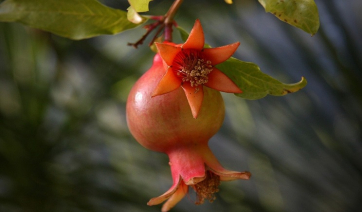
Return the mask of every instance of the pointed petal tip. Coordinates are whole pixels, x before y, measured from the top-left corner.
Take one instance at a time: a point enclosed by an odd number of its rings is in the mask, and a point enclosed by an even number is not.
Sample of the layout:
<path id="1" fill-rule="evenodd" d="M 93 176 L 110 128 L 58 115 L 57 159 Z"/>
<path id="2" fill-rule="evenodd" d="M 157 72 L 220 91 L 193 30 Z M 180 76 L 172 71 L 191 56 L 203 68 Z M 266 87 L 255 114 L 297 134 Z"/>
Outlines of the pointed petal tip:
<path id="1" fill-rule="evenodd" d="M 163 200 L 159 200 L 158 197 L 156 197 L 151 199 L 147 202 L 148 207 L 149 206 L 151 206 L 159 204 L 166 200 L 167 199 Z"/>
<path id="2" fill-rule="evenodd" d="M 220 165 L 221 166 L 212 166 L 212 167 L 208 165 L 208 169 L 217 175 L 219 175 L 221 181 L 229 181 L 242 179 L 240 180 L 246 180 L 250 179 L 251 175 L 251 173 L 247 171 L 241 172 L 228 170 L 224 168 Z"/>
<path id="3" fill-rule="evenodd" d="M 239 180 L 240 179 L 247 180 L 249 180 L 251 176 L 251 173 L 247 171 L 242 172 L 238 173 Z"/>
<path id="4" fill-rule="evenodd" d="M 178 187 L 174 188 L 169 190 L 165 193 L 160 196 L 152 198 L 147 202 L 147 205 L 150 206 L 156 205 L 160 204 L 168 199 L 176 192 L 177 188 Z"/>
<path id="5" fill-rule="evenodd" d="M 157 93 L 156 89 L 152 92 L 151 97 L 152 98 L 157 96 L 162 94 Z"/>
<path id="6" fill-rule="evenodd" d="M 172 198 L 172 196 L 178 191 L 180 187 L 179 184 L 175 184 L 177 185 L 174 185 L 167 191 L 163 194 L 157 197 L 151 198 L 147 203 L 148 206 L 151 206 L 160 204 L 170 198 Z"/>
<path id="7" fill-rule="evenodd" d="M 181 48 L 172 44 L 173 43 L 157 43 L 155 44 L 158 51 L 158 52 L 164 61 L 168 66 L 171 66 L 173 62 L 173 61 L 176 56 L 181 50 Z"/>
<path id="8" fill-rule="evenodd" d="M 230 173 L 225 172 L 223 173 L 219 173 L 220 176 L 220 180 L 222 181 L 226 181 L 239 180 L 237 179 L 244 180 L 249 180 L 251 176 L 251 173 L 247 171 L 243 172 L 241 172 L 227 171 Z"/>
<path id="9" fill-rule="evenodd" d="M 240 44 L 240 42 L 236 42 L 228 45 L 212 48 L 206 48 L 202 50 L 203 54 L 202 52 L 203 55 L 206 59 L 211 61 L 211 65 L 213 65 L 213 66 L 221 63 L 225 61 L 231 57 L 235 52 L 239 46 Z"/>
<path id="10" fill-rule="evenodd" d="M 160 46 L 164 44 L 159 42 L 154 42 L 155 45 L 157 49 L 157 52 L 161 51 L 158 49 L 163 48 Z"/>
<path id="11" fill-rule="evenodd" d="M 240 46 L 240 42 L 238 41 L 239 42 L 232 43 L 228 45 L 225 46 L 229 46 L 235 48 L 235 49 L 234 53 L 239 46 Z"/>
<path id="12" fill-rule="evenodd" d="M 162 207 L 161 211 L 163 212 L 167 212 L 168 211 L 172 208 L 185 196 L 188 191 L 188 186 L 182 183 L 181 183 L 179 187 L 173 195 L 167 200 Z"/>
<path id="13" fill-rule="evenodd" d="M 199 111 L 195 110 L 192 110 L 192 114 L 194 119 L 198 119 L 197 118 L 199 114 Z"/>
<path id="14" fill-rule="evenodd" d="M 197 118 L 199 113 L 201 109 L 204 94 L 203 87 L 204 86 L 199 86 L 198 90 L 196 90 L 196 88 L 191 86 L 190 83 L 185 83 L 180 86 L 184 89 L 184 91 L 191 109 L 192 114 L 195 119 Z"/>
<path id="15" fill-rule="evenodd" d="M 185 43 L 181 46 L 181 48 L 186 49 L 194 49 L 199 50 L 201 51 L 204 47 L 205 42 L 203 29 L 200 21 L 198 18 L 195 22 L 193 27 L 190 33 L 188 38 Z"/>
<path id="16" fill-rule="evenodd" d="M 170 67 L 166 72 L 165 74 L 157 85 L 155 89 L 153 91 L 151 95 L 151 97 L 153 97 L 164 94 L 168 93 L 175 90 L 181 86 L 181 82 L 180 78 L 176 77 L 174 73 L 172 71 Z"/>
<path id="17" fill-rule="evenodd" d="M 244 92 L 238 87 L 237 87 L 236 91 L 232 93 L 235 93 L 240 94 Z"/>
<path id="18" fill-rule="evenodd" d="M 208 82 L 204 85 L 206 86 L 219 91 L 229 93 L 239 93 L 239 94 L 243 92 L 228 76 L 218 69 L 214 67 L 213 69 L 208 76 L 209 78 Z"/>

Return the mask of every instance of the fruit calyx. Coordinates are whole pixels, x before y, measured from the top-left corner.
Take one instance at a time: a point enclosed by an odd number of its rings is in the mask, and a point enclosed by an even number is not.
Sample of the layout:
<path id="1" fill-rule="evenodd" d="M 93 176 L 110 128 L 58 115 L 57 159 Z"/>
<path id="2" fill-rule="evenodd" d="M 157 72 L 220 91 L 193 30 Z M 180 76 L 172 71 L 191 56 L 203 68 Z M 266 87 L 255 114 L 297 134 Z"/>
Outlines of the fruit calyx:
<path id="1" fill-rule="evenodd" d="M 168 152 L 167 153 L 170 159 L 169 166 L 170 164 L 173 181 L 173 184 L 169 190 L 162 195 L 151 199 L 147 204 L 150 205 L 154 205 L 159 204 L 166 200 L 168 201 L 162 206 L 162 211 L 167 211 L 170 209 L 186 195 L 190 186 L 195 190 L 197 197 L 195 204 L 202 204 L 205 200 L 209 200 L 211 202 L 215 200 L 214 194 L 219 191 L 218 187 L 221 181 L 227 181 L 241 179 L 247 180 L 251 176 L 250 172 L 239 172 L 227 170 L 223 168 L 206 143 L 190 145 L 188 147 L 176 148 Z"/>

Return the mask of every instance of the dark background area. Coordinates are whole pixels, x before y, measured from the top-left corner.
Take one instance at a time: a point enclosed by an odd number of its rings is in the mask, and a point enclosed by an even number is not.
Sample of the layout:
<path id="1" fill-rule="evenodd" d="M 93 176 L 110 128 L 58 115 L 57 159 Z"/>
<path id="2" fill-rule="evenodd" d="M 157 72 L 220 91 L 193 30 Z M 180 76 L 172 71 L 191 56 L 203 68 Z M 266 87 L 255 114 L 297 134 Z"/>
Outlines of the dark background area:
<path id="1" fill-rule="evenodd" d="M 362 198 L 362 107 L 362 2 L 358 0 L 316 0 L 320 15 L 321 27 L 317 34 L 313 36 L 280 21 L 271 14 L 267 14 L 257 0 L 235 0 L 233 5 L 227 5 L 221 0 L 205 1 L 185 1 L 176 17 L 179 25 L 189 32 L 196 18 L 200 19 L 204 29 L 207 43 L 213 46 L 220 46 L 240 40 L 241 44 L 234 56 L 242 60 L 257 63 L 262 71 L 285 83 L 296 83 L 303 75 L 308 81 L 308 85 L 301 91 L 281 97 L 269 96 L 259 100 L 245 100 L 230 94 L 223 94 L 227 111 L 225 122 L 219 133 L 210 140 L 210 147 L 225 168 L 242 171 L 247 170 L 253 174 L 249 181 L 222 182 L 215 203 L 194 206 L 195 196 L 192 191 L 172 211 L 180 211 L 307 212 L 359 212 Z M 165 192 L 172 183 L 167 155 L 149 151 L 137 143 L 128 131 L 125 119 L 125 105 L 128 92 L 134 83 L 151 65 L 153 54 L 146 44 L 137 49 L 127 46 L 127 42 L 135 42 L 145 31 L 141 27 L 113 36 L 104 36 L 78 41 L 74 41 L 12 23 L 0 23 L 0 212 L 71 212 L 160 211 L 160 206 L 146 206 L 148 200 Z M 156 0 L 150 3 L 151 14 L 164 14 L 172 2 Z M 126 10 L 128 6 L 126 1 L 107 0 L 102 2 L 114 8 Z"/>

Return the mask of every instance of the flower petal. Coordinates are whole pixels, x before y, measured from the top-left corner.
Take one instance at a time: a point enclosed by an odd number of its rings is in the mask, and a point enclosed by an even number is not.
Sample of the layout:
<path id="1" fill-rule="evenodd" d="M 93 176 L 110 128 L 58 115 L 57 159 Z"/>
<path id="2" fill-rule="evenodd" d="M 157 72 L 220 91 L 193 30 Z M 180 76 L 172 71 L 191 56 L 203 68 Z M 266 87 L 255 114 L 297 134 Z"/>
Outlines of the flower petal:
<path id="1" fill-rule="evenodd" d="M 227 76 L 217 68 L 213 68 L 213 69 L 208 75 L 208 82 L 205 84 L 204 85 L 213 89 L 224 92 L 231 93 L 242 93 L 241 89 Z"/>
<path id="2" fill-rule="evenodd" d="M 184 83 L 182 84 L 182 88 L 183 88 L 190 106 L 192 114 L 194 118 L 197 118 L 199 112 L 201 108 L 202 103 L 204 94 L 203 91 L 203 86 L 197 86 L 198 90 L 194 87 L 191 86 L 190 83 Z"/>
<path id="3" fill-rule="evenodd" d="M 170 92 L 180 87 L 181 83 L 181 79 L 176 76 L 175 75 L 172 70 L 172 68 L 168 68 L 167 72 L 166 73 L 160 81 L 154 90 L 152 94 L 152 97 Z"/>
<path id="4" fill-rule="evenodd" d="M 164 212 L 168 211 L 172 208 L 185 196 L 188 191 L 188 186 L 182 182 L 181 182 L 175 193 L 173 194 L 172 195 L 162 207 L 161 211 Z"/>
<path id="5" fill-rule="evenodd" d="M 240 179 L 246 180 L 250 179 L 251 175 L 251 173 L 247 171 L 243 172 L 232 171 L 222 168 L 224 167 L 219 167 L 216 169 L 214 169 L 210 167 L 208 167 L 210 171 L 211 171 L 217 175 L 220 176 L 220 180 L 223 181 L 228 181 Z"/>
<path id="6" fill-rule="evenodd" d="M 171 66 L 173 61 L 175 57 L 181 50 L 181 48 L 167 43 L 155 43 L 159 53 L 160 54 L 162 58 L 168 66 Z"/>
<path id="7" fill-rule="evenodd" d="M 220 180 L 223 181 L 228 181 L 233 180 L 242 179 L 246 180 L 250 178 L 251 175 L 250 172 L 245 171 L 245 172 L 230 171 L 222 167 L 218 160 L 215 156 L 211 151 L 209 147 L 203 147 L 204 159 L 204 161 L 206 165 L 206 169 L 211 171 L 217 175 L 220 176 Z"/>
<path id="8" fill-rule="evenodd" d="M 172 196 L 179 188 L 182 183 L 183 185 L 182 180 L 180 176 L 177 181 L 174 181 L 174 182 L 170 189 L 163 194 L 157 197 L 155 197 L 149 200 L 150 201 L 146 204 L 150 206 L 159 204 L 163 202 Z"/>
<path id="9" fill-rule="evenodd" d="M 240 44 L 240 42 L 237 42 L 235 43 L 219 47 L 213 48 L 207 48 L 203 49 L 203 56 L 206 60 L 210 60 L 211 61 L 211 65 L 216 65 L 225 61 L 232 56 L 237 49 Z"/>
<path id="10" fill-rule="evenodd" d="M 205 41 L 204 40 L 204 34 L 200 21 L 197 19 L 191 31 L 187 40 L 186 41 L 182 46 L 183 49 L 192 49 L 199 50 L 201 51 L 203 49 Z"/>

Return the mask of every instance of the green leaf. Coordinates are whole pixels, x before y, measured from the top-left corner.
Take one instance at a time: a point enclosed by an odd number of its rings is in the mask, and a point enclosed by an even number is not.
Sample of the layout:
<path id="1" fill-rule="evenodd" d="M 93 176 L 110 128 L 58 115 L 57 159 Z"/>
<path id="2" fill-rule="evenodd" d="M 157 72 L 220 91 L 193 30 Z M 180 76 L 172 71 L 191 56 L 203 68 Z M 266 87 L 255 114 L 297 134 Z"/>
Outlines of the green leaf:
<path id="1" fill-rule="evenodd" d="M 137 11 L 133 9 L 134 8 L 130 6 L 127 10 L 128 10 L 127 15 L 127 19 L 131 22 L 135 24 L 139 24 L 144 22 L 145 21 L 145 17 L 144 19 L 143 17 L 139 15 Z"/>
<path id="2" fill-rule="evenodd" d="M 317 5 L 315 4 L 314 0 L 259 0 L 260 4 L 264 7 L 266 12 L 269 12 L 273 14 L 278 18 L 283 21 L 303 30 L 309 34 L 314 35 L 318 30 L 320 25 Z"/>
<path id="3" fill-rule="evenodd" d="M 180 34 L 181 38 L 184 42 L 186 41 L 189 35 L 189 33 L 185 31 L 182 27 L 178 26 L 177 27 L 177 28 Z"/>
<path id="4" fill-rule="evenodd" d="M 303 76 L 301 81 L 297 83 L 291 84 L 285 84 L 277 80 L 262 72 L 256 64 L 248 62 L 241 61 L 235 58 L 231 58 L 226 61 L 216 66 L 219 69 L 224 73 L 237 84 L 239 88 L 244 92 L 240 94 L 234 94 L 243 98 L 253 100 L 262 98 L 268 95 L 281 96 L 285 95 L 289 93 L 293 93 L 301 89 L 306 86 L 307 82 Z"/>
<path id="5" fill-rule="evenodd" d="M 127 20 L 127 12 L 121 10 L 110 8 L 100 3 L 96 0 L 6 0 L 0 4 L 0 21 L 9 22 L 18 22 L 34 28 L 36 28 L 50 32 L 68 38 L 77 40 L 105 34 L 114 34 L 139 26 L 136 24 L 132 23 Z"/>
<path id="6" fill-rule="evenodd" d="M 127 9 L 128 11 L 127 17 L 130 22 L 137 24 L 143 23 L 146 19 L 138 14 L 138 12 L 145 12 L 149 11 L 149 6 L 148 8 L 149 2 L 152 0 L 128 0 L 130 4 L 130 7 Z"/>
<path id="7" fill-rule="evenodd" d="M 149 11 L 149 2 L 153 0 L 128 0 L 132 8 L 137 12 L 145 12 Z"/>

